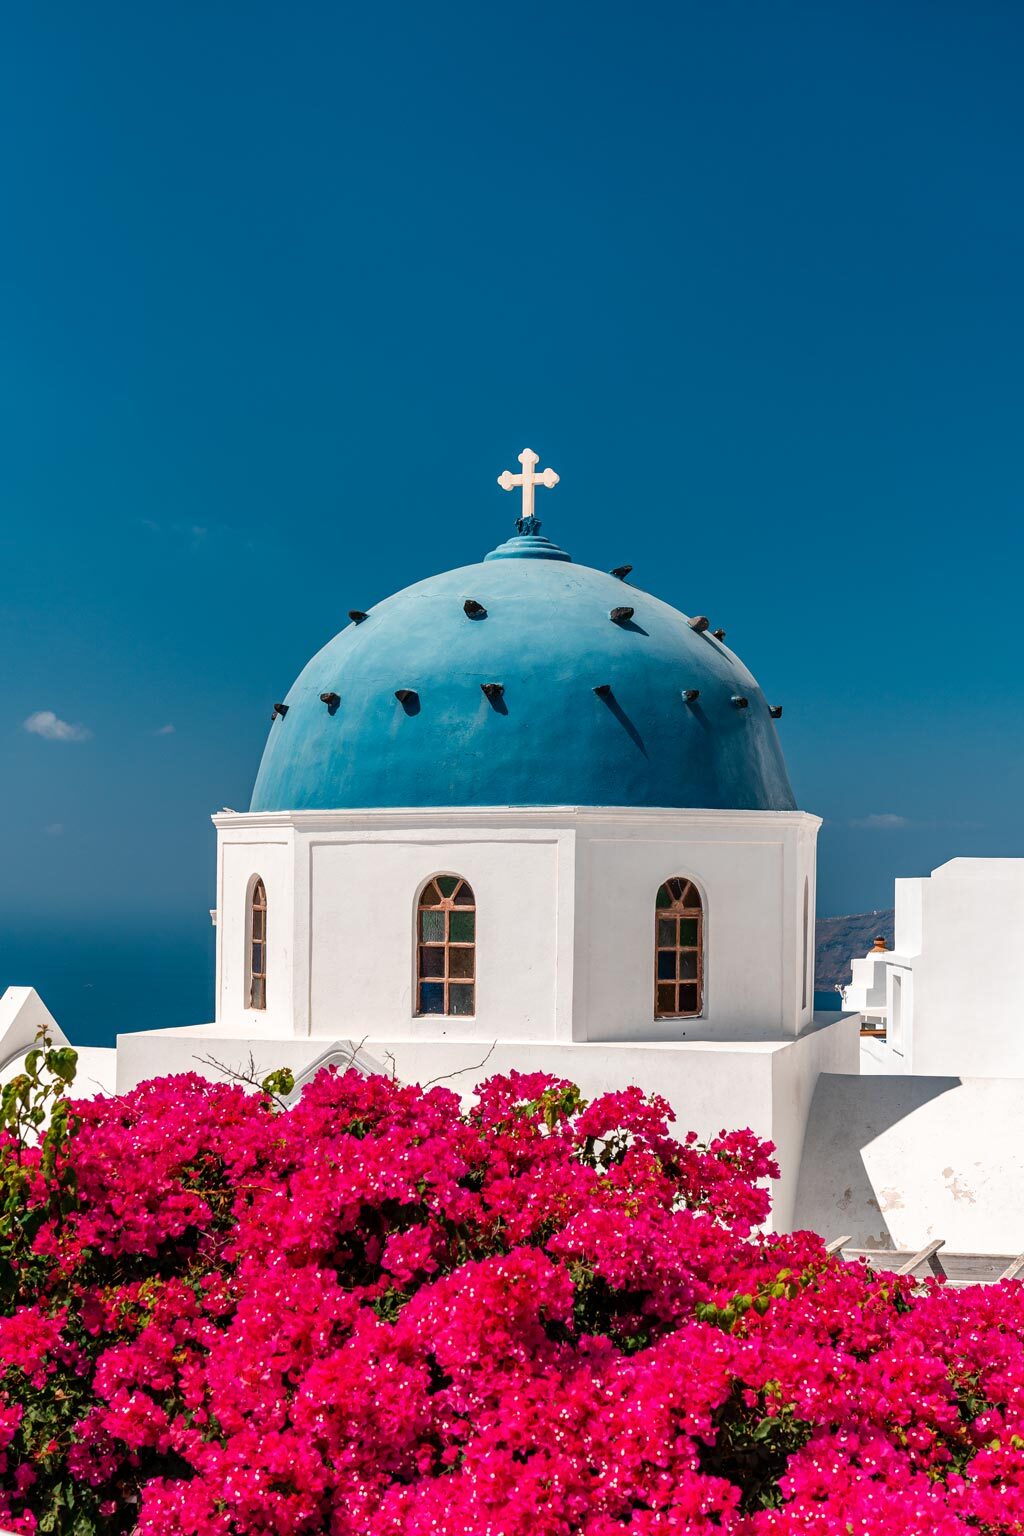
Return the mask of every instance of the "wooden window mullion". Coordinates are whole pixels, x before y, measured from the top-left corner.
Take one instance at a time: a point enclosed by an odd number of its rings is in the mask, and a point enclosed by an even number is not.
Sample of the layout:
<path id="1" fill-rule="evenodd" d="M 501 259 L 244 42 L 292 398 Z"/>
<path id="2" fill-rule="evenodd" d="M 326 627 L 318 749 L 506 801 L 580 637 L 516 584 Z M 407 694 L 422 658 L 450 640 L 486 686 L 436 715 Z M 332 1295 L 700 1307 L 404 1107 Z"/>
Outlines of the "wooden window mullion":
<path id="1" fill-rule="evenodd" d="M 444 1015 L 449 1017 L 450 1009 L 449 975 L 450 967 L 450 949 L 451 907 L 446 905 L 444 920 L 445 935 L 444 940 L 443 963 L 444 987 Z"/>

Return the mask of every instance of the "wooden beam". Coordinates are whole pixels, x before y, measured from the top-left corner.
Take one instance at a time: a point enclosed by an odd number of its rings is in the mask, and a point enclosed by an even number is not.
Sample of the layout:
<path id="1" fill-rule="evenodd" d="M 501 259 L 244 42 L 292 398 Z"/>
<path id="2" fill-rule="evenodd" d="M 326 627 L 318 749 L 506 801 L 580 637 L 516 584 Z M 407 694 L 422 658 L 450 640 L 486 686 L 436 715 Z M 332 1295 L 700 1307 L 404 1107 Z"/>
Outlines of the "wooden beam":
<path id="1" fill-rule="evenodd" d="M 912 1275 L 915 1270 L 924 1262 L 928 1262 L 933 1274 L 940 1275 L 944 1273 L 941 1262 L 934 1257 L 945 1244 L 945 1239 L 935 1239 L 905 1262 L 895 1273 L 900 1276 Z"/>
<path id="2" fill-rule="evenodd" d="M 1017 1256 L 998 1278 L 999 1281 L 1012 1279 L 1018 1277 L 1024 1269 L 1024 1253 Z"/>
<path id="3" fill-rule="evenodd" d="M 851 1235 L 843 1235 L 832 1240 L 825 1245 L 825 1251 L 827 1255 L 841 1254 L 842 1249 L 852 1241 Z"/>

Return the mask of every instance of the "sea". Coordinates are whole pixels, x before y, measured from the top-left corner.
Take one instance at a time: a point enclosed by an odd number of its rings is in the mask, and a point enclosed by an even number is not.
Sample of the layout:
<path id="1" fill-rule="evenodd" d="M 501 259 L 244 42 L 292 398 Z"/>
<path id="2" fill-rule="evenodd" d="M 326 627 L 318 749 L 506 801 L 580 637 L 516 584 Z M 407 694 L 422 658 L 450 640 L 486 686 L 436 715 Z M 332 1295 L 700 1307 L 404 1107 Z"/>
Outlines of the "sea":
<path id="1" fill-rule="evenodd" d="M 825 991 L 815 991 L 813 999 L 815 1011 L 842 1011 L 843 1003 L 841 994 L 833 989 Z"/>
<path id="2" fill-rule="evenodd" d="M 33 986 L 69 1039 L 79 1045 L 113 1046 L 118 1032 L 209 1022 L 214 1018 L 215 932 L 205 911 L 190 918 L 173 917 L 144 925 L 128 917 L 120 922 L 100 925 L 0 922 L 0 994 L 9 985 Z"/>

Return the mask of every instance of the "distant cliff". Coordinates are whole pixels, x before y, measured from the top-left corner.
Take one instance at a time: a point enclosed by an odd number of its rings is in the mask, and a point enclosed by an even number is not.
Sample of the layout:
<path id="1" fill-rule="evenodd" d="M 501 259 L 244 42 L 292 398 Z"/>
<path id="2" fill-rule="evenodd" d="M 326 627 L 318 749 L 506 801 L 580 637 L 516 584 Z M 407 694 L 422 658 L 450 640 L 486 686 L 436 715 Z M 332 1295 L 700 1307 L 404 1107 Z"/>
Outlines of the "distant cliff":
<path id="1" fill-rule="evenodd" d="M 883 934 L 890 949 L 894 941 L 894 909 L 866 913 L 818 919 L 816 925 L 815 989 L 819 991 L 830 991 L 838 984 L 847 984 L 851 981 L 850 961 L 853 956 L 864 956 L 870 950 L 877 935 Z"/>

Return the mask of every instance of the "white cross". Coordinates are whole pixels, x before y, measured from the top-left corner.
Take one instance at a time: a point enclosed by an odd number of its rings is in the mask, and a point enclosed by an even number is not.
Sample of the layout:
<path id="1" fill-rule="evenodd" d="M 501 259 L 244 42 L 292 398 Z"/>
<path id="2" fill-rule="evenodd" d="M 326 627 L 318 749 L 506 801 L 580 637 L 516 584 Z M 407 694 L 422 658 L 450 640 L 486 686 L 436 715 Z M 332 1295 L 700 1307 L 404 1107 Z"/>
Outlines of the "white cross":
<path id="1" fill-rule="evenodd" d="M 517 459 L 523 467 L 521 474 L 513 474 L 506 470 L 498 477 L 497 482 L 504 490 L 510 491 L 517 487 L 522 486 L 522 520 L 534 518 L 534 502 L 535 486 L 539 484 L 552 489 L 559 481 L 559 475 L 549 467 L 537 475 L 534 471 L 540 457 L 529 448 L 525 448 Z"/>

